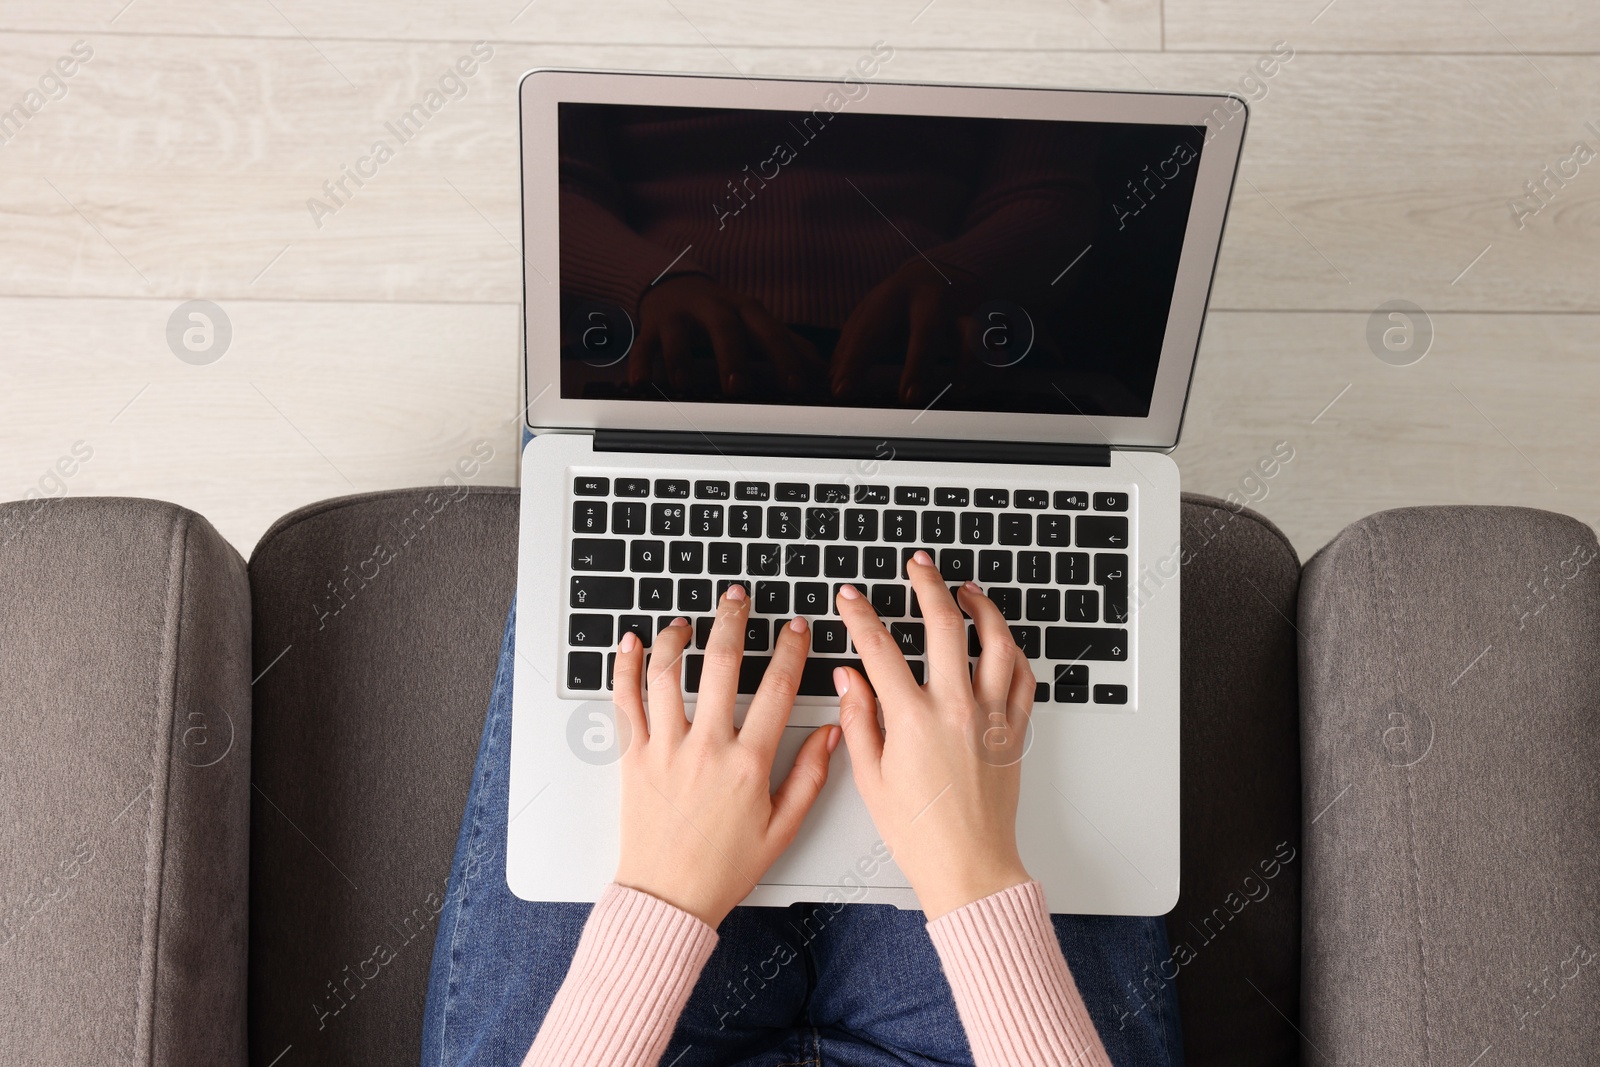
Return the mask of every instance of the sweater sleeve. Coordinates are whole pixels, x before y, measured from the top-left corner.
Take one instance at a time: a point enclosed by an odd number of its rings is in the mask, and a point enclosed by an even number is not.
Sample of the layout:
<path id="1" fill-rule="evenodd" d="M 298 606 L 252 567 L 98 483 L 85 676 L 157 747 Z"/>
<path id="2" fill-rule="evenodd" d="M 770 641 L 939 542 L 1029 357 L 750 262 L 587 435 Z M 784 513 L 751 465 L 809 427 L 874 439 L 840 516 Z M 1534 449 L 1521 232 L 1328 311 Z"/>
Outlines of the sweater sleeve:
<path id="1" fill-rule="evenodd" d="M 983 898 L 929 922 L 927 927 L 950 985 L 978 1067 L 1110 1067 L 1110 1062 L 1069 971 L 1046 910 L 1042 887 L 1033 880 Z"/>
<path id="2" fill-rule="evenodd" d="M 719 939 L 715 931 L 695 917 L 649 894 L 612 884 L 607 887 L 588 918 L 568 972 L 523 1063 L 523 1067 L 641 1067 L 658 1064 L 694 985 Z"/>

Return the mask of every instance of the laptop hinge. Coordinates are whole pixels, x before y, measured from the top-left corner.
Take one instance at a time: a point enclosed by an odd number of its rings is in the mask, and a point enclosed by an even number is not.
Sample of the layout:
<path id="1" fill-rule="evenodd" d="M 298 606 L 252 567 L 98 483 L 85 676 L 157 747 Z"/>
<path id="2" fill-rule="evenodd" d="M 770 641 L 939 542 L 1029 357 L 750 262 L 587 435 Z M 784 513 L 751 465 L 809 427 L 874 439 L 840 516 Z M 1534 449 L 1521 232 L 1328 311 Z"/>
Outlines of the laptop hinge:
<path id="1" fill-rule="evenodd" d="M 947 462 L 965 462 L 1109 467 L 1111 448 L 1107 445 L 1025 442 L 982 441 L 745 433 L 599 429 L 594 432 L 594 449 L 598 452 L 631 452 L 688 455 L 738 455 L 780 457 L 804 457 Z"/>

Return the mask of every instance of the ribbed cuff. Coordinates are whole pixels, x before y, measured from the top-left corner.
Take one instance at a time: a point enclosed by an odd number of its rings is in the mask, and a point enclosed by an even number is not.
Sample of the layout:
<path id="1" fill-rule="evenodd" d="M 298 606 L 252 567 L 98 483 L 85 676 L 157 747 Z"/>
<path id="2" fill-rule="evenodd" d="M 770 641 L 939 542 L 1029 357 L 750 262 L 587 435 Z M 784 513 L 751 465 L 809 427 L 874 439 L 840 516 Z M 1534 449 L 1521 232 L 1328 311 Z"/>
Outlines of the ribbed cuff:
<path id="1" fill-rule="evenodd" d="M 1068 969 L 1047 911 L 1041 886 L 1033 880 L 970 903 L 927 924 L 928 933 L 940 957 L 978 1067 L 1110 1067 L 1110 1063 Z"/>
<path id="2" fill-rule="evenodd" d="M 587 921 L 567 975 L 524 1062 L 524 1067 L 632 1067 L 659 1062 L 688 998 L 718 940 L 716 932 L 699 919 L 647 893 L 612 884 L 605 889 Z"/>

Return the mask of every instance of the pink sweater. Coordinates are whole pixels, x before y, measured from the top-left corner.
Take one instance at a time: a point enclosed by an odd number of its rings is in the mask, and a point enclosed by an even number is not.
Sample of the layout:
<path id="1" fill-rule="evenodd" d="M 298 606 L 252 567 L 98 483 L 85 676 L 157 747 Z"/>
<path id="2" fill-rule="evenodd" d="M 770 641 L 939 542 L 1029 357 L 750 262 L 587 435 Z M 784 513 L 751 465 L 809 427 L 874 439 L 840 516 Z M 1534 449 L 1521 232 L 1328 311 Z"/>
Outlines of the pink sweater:
<path id="1" fill-rule="evenodd" d="M 698 976 L 717 943 L 717 934 L 700 920 L 650 895 L 613 884 L 607 887 L 590 915 L 568 973 L 522 1067 L 645 1067 L 659 1062 Z M 1060 950 L 1037 882 L 1030 881 L 984 898 L 926 924 L 947 976 L 978 1067 L 1111 1067 Z"/>

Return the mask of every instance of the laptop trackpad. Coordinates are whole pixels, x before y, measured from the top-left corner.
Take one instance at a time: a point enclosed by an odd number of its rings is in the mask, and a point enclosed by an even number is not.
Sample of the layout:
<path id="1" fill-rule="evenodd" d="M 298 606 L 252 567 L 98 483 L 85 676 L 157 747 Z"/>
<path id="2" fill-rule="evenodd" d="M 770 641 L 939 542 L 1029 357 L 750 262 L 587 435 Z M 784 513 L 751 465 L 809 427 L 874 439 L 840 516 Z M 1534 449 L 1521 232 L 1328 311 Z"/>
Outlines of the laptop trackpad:
<path id="1" fill-rule="evenodd" d="M 886 857 L 888 853 L 853 782 L 853 773 L 846 746 L 842 740 L 831 757 L 828 780 L 794 840 L 761 881 L 765 885 L 815 886 L 821 889 L 848 889 L 860 885 L 878 888 L 910 888 L 898 865 Z M 774 790 L 790 770 L 796 754 L 813 729 L 792 727 L 785 729 L 774 762 L 772 782 Z"/>

